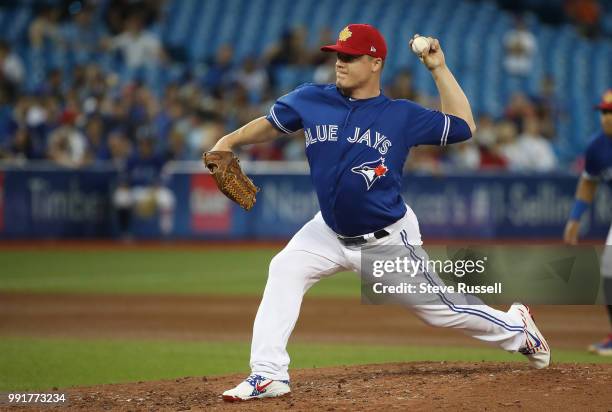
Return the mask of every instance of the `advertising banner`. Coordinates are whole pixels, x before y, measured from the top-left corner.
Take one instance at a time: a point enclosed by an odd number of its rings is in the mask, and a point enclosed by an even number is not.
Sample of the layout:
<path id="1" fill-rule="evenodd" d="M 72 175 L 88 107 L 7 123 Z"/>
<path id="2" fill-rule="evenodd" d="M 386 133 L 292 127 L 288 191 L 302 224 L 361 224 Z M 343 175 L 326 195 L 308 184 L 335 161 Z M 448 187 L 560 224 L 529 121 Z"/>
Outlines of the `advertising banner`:
<path id="1" fill-rule="evenodd" d="M 219 191 L 211 175 L 207 174 L 195 174 L 190 176 L 191 183 L 190 187 L 189 204 L 189 211 L 191 218 L 191 231 L 196 234 L 217 233 L 228 234 L 231 228 L 232 218 L 232 205 L 230 200 Z"/>
<path id="2" fill-rule="evenodd" d="M 113 232 L 111 199 L 112 189 L 116 179 L 116 172 L 92 170 L 81 170 L 77 172 L 70 170 L 9 170 L 4 172 L 3 225 L 2 237 L 29 238 L 62 237 L 89 237 L 110 236 Z"/>
<path id="3" fill-rule="evenodd" d="M 427 175 L 409 175 L 404 177 L 403 198 L 417 215 L 424 240 L 441 239 L 519 239 L 543 240 L 560 239 L 573 202 L 577 178 L 569 175 L 520 175 L 475 174 L 471 175 L 443 177 Z M 318 202 L 309 176 L 303 173 L 253 172 L 249 174 L 261 189 L 254 209 L 246 212 L 222 195 L 209 174 L 201 171 L 174 171 L 169 174 L 167 184 L 175 199 L 171 238 L 196 239 L 288 239 L 318 212 Z M 85 237 L 114 237 L 119 233 L 112 203 L 113 192 L 117 181 L 117 174 L 114 170 L 18 169 L 0 170 L 0 237 L 7 238 Z M 605 238 L 612 220 L 612 192 L 602 184 L 593 205 L 583 218 L 581 229 L 583 238 Z M 136 237 L 159 237 L 159 214 L 153 214 L 145 220 L 135 214 L 132 234 Z"/>

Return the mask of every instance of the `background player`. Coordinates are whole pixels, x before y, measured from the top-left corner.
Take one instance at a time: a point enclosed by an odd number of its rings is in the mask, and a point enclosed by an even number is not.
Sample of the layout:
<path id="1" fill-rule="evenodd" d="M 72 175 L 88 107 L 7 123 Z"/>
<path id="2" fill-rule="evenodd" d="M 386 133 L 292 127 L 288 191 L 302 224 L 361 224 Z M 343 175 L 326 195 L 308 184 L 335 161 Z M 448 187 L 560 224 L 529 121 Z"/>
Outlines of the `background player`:
<path id="1" fill-rule="evenodd" d="M 601 130 L 594 135 L 587 149 L 585 159 L 585 170 L 579 181 L 576 193 L 576 200 L 565 229 L 564 236 L 565 242 L 573 245 L 577 244 L 581 216 L 589 207 L 593 200 L 599 181 L 602 181 L 612 187 L 612 89 L 608 89 L 603 96 L 602 101 L 597 107 L 600 111 Z M 610 321 L 612 326 L 612 226 L 606 240 L 606 246 L 602 259 L 601 272 L 603 277 L 604 291 Z M 612 331 L 602 342 L 589 346 L 590 351 L 601 355 L 612 356 Z"/>
<path id="2" fill-rule="evenodd" d="M 224 400 L 242 400 L 283 395 L 290 392 L 288 370 L 289 360 L 286 345 L 297 320 L 304 293 L 318 280 L 344 270 L 361 271 L 361 246 L 402 245 L 405 255 L 414 260 L 426 259 L 416 216 L 401 198 L 401 173 L 410 148 L 419 144 L 442 145 L 459 142 L 470 138 L 475 126 L 469 102 L 445 62 L 443 52 L 437 39 L 428 38 L 429 46 L 419 57 L 431 73 L 440 95 L 442 112 L 429 110 L 407 100 L 391 100 L 381 93 L 380 78 L 387 52 L 385 40 L 377 30 L 370 25 L 352 24 L 342 30 L 335 45 L 325 46 L 322 51 L 337 52 L 336 85 L 304 85 L 277 100 L 267 117 L 258 118 L 220 140 L 213 151 L 230 151 L 238 146 L 272 140 L 279 132 L 290 133 L 304 128 L 306 152 L 321 211 L 296 234 L 282 251 L 271 260 L 267 284 L 254 324 L 250 365 L 253 373 L 236 387 L 223 393 Z M 513 305 L 507 313 L 483 305 L 459 306 L 436 294 L 424 305 L 410 306 L 417 316 L 430 325 L 456 328 L 478 339 L 492 343 L 506 350 L 525 354 L 536 368 L 544 368 L 550 363 L 550 350 L 524 305 Z M 441 282 L 436 274 L 425 271 L 418 274 L 416 279 L 433 285 Z"/>
<path id="3" fill-rule="evenodd" d="M 129 233 L 131 226 L 131 218 L 135 209 L 139 210 L 139 215 L 148 217 L 159 211 L 159 222 L 160 232 L 163 236 L 167 236 L 172 232 L 174 216 L 175 197 L 171 190 L 163 185 L 163 170 L 164 160 L 154 152 L 154 141 L 152 136 L 144 135 L 139 137 L 137 150 L 127 161 L 122 170 L 120 183 L 113 196 L 113 204 L 117 212 L 119 228 L 124 239 L 130 239 Z"/>

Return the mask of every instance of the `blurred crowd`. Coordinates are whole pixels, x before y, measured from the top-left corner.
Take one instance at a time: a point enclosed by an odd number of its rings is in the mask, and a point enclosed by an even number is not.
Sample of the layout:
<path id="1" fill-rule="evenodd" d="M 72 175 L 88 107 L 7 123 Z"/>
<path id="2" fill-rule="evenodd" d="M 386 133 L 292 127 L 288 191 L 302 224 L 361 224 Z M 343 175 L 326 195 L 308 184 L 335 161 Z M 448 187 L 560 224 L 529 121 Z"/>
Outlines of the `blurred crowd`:
<path id="1" fill-rule="evenodd" d="M 517 13 L 528 11 L 535 13 L 542 22 L 552 24 L 572 24 L 584 36 L 590 38 L 595 38 L 612 34 L 612 28 L 609 16 L 605 13 L 610 11 L 610 2 L 605 0 L 496 0 L 504 8 Z"/>
<path id="2" fill-rule="evenodd" d="M 450 171 L 501 170 L 516 172 L 547 172 L 557 170 L 560 166 L 552 143 L 556 134 L 555 129 L 557 124 L 562 123 L 566 112 L 554 92 L 554 84 L 551 78 L 543 80 L 541 96 L 529 96 L 519 92 L 512 94 L 502 117 L 497 119 L 483 112 L 477 116 L 477 130 L 472 139 L 462 143 L 443 148 L 432 146 L 425 146 L 414 148 L 407 164 L 408 169 L 436 173 L 442 173 Z M 415 100 L 427 105 L 427 98 L 416 95 Z M 394 95 L 395 83 L 389 94 Z M 430 102 L 430 106 L 436 106 Z M 409 78 L 406 73 L 405 78 Z"/>
<path id="3" fill-rule="evenodd" d="M 136 76 L 129 82 L 122 82 L 118 73 L 105 69 L 96 58 L 74 66 L 70 73 L 57 69 L 50 69 L 34 90 L 24 90 L 24 61 L 7 42 L 0 42 L 0 161 L 22 163 L 29 160 L 47 160 L 62 166 L 77 168 L 100 163 L 113 163 L 118 167 L 141 162 L 161 165 L 170 160 L 196 160 L 224 134 L 267 112 L 274 99 L 285 90 L 278 90 L 277 69 L 288 66 L 312 68 L 314 83 L 334 82 L 335 56 L 307 47 L 305 28 L 294 28 L 287 31 L 262 54 L 235 61 L 232 45 L 224 45 L 196 71 L 187 64 L 181 76 L 157 94 L 143 79 Z M 447 170 L 476 170 L 549 171 L 558 168 L 558 163 L 553 146 L 555 128 L 562 120 L 565 112 L 555 91 L 554 79 L 546 78 L 537 97 L 516 93 L 512 95 L 501 118 L 494 118 L 486 113 L 478 113 L 478 130 L 475 138 L 466 143 L 449 148 L 421 147 L 414 149 L 407 163 L 407 168 L 435 172 Z M 97 56 L 111 54 L 136 73 L 150 65 L 168 66 L 180 59 L 180 51 L 165 46 L 153 29 L 160 16 L 160 1 L 113 1 L 104 13 L 89 4 L 64 14 L 59 8 L 45 8 L 39 11 L 29 26 L 29 46 L 36 50 L 51 41 L 78 54 Z M 244 159 L 263 160 L 304 160 L 303 134 L 297 133 L 277 139 L 274 143 L 244 148 L 240 154 Z M 509 33 L 506 44 L 510 60 L 506 70 L 518 76 L 529 68 L 529 59 L 536 48 L 521 22 L 517 21 L 517 33 Z M 398 70 L 384 88 L 390 98 L 407 98 L 436 109 L 437 98 L 418 94 L 412 86 L 412 73 L 408 70 Z M 334 43 L 336 34 L 324 29 L 320 34 L 320 44 Z M 92 29 L 91 20 L 101 13 L 105 21 L 104 30 Z M 139 145 L 151 148 L 139 150 Z"/>

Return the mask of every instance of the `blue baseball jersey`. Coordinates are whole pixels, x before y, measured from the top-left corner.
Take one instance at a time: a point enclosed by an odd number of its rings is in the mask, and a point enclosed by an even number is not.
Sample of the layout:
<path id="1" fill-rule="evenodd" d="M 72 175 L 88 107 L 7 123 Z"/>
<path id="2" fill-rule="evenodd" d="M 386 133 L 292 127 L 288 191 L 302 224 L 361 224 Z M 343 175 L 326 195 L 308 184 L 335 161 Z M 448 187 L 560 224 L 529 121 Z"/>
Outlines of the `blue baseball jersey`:
<path id="1" fill-rule="evenodd" d="M 291 133 L 303 128 L 305 139 L 305 149 L 313 182 L 324 221 L 335 232 L 344 236 L 355 236 L 370 233 L 388 226 L 403 217 L 406 211 L 405 203 L 401 196 L 402 171 L 410 148 L 419 144 L 442 145 L 462 141 L 471 137 L 471 131 L 463 119 L 425 108 L 408 100 L 393 100 L 383 95 L 367 99 L 354 99 L 344 96 L 334 84 L 323 85 L 305 84 L 278 99 L 271 108 L 267 118 L 282 133 Z"/>
<path id="2" fill-rule="evenodd" d="M 594 135 L 586 151 L 585 160 L 585 168 L 584 175 L 586 178 L 598 180 L 608 184 L 611 189 L 612 187 L 612 136 L 606 135 L 602 130 Z"/>

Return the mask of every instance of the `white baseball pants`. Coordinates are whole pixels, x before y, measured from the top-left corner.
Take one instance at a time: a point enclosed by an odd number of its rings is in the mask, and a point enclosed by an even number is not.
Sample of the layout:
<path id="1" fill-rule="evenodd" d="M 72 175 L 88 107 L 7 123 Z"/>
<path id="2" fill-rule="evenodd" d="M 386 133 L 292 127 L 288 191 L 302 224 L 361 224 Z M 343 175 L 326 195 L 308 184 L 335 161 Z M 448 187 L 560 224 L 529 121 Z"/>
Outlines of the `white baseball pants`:
<path id="1" fill-rule="evenodd" d="M 606 240 L 606 244 L 602 258 L 601 267 L 601 273 L 604 278 L 612 279 L 612 225 L 611 227 Z M 608 302 L 608 304 L 612 304 L 612 302 Z"/>
<path id="2" fill-rule="evenodd" d="M 160 212 L 160 227 L 162 234 L 167 235 L 172 232 L 174 220 L 175 197 L 171 190 L 165 187 L 136 186 L 132 188 L 119 188 L 114 192 L 113 199 L 113 205 L 118 208 L 131 208 L 141 203 L 146 201 L 150 198 L 153 198 Z"/>
<path id="3" fill-rule="evenodd" d="M 612 327 L 612 226 L 611 226 L 607 237 L 601 261 L 601 271 L 603 287 L 603 294 L 605 303 L 607 307 L 610 324 Z"/>
<path id="4" fill-rule="evenodd" d="M 301 228 L 282 251 L 273 258 L 270 264 L 267 284 L 254 323 L 250 365 L 253 373 L 275 380 L 289 380 L 288 369 L 290 361 L 286 348 L 289 338 L 298 318 L 303 296 L 310 287 L 320 280 L 341 271 L 348 270 L 359 272 L 361 263 L 361 246 L 345 246 L 337 239 L 337 235 L 327 226 L 319 212 L 315 217 Z M 431 304 L 408 306 L 426 323 L 433 326 L 456 328 L 480 340 L 489 342 L 511 352 L 517 351 L 524 341 L 522 321 L 505 312 L 497 310 L 485 305 L 456 305 L 436 297 L 438 301 Z M 407 256 L 415 256 L 414 252 L 421 249 L 422 242 L 417 219 L 410 207 L 403 218 L 385 229 L 391 234 L 381 239 L 370 241 L 368 245 L 406 245 Z M 419 274 L 423 282 L 443 283 L 435 273 Z"/>

